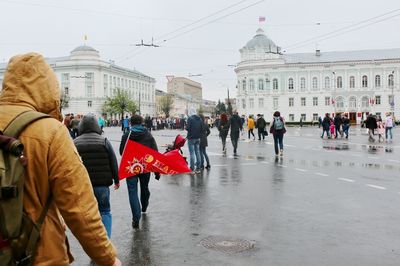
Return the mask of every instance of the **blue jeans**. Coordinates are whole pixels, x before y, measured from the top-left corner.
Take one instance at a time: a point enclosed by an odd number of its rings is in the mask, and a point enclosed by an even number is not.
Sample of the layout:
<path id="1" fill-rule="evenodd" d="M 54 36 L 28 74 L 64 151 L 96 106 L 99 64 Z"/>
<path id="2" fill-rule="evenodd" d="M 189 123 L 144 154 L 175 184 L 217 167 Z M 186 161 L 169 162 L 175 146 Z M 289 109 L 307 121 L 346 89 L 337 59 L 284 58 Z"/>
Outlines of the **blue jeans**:
<path id="1" fill-rule="evenodd" d="M 102 221 L 105 227 L 107 232 L 108 238 L 111 238 L 112 226 L 112 217 L 110 209 L 110 192 L 109 187 L 105 186 L 97 186 L 93 187 L 95 197 L 96 197 L 98 204 L 99 211 L 101 215 Z"/>
<path id="2" fill-rule="evenodd" d="M 132 219 L 137 222 L 139 222 L 141 215 L 141 210 L 146 211 L 149 202 L 150 192 L 148 186 L 150 179 L 150 173 L 141 174 L 136 176 L 130 177 L 126 179 L 128 189 L 129 199 L 132 215 Z M 139 201 L 137 184 L 140 180 L 140 203 Z"/>
<path id="3" fill-rule="evenodd" d="M 283 150 L 283 134 L 274 134 L 273 137 L 274 138 L 274 142 L 275 154 L 277 155 L 279 154 L 279 150 L 280 149 Z M 278 145 L 279 143 L 279 148 L 278 150 Z"/>
<path id="4" fill-rule="evenodd" d="M 386 127 L 385 130 L 386 140 L 388 140 L 388 136 L 390 136 L 391 141 L 392 139 L 392 127 Z"/>
<path id="5" fill-rule="evenodd" d="M 323 128 L 323 131 L 321 137 L 322 139 L 324 136 L 325 131 L 327 133 L 327 137 L 330 138 L 330 135 L 329 128 Z"/>
<path id="6" fill-rule="evenodd" d="M 210 164 L 209 158 L 206 152 L 206 147 L 204 146 L 205 147 L 200 147 L 201 159 L 201 168 L 205 167 L 204 166 L 204 158 L 206 161 L 207 165 L 211 165 Z"/>
<path id="7" fill-rule="evenodd" d="M 343 130 L 346 136 L 347 139 L 349 132 L 349 127 L 351 127 L 347 124 L 343 125 Z"/>
<path id="8" fill-rule="evenodd" d="M 189 139 L 188 141 L 188 145 L 190 156 L 190 168 L 192 171 L 196 169 L 199 169 L 201 165 L 200 145 L 200 139 Z M 196 166 L 195 164 L 196 161 Z"/>

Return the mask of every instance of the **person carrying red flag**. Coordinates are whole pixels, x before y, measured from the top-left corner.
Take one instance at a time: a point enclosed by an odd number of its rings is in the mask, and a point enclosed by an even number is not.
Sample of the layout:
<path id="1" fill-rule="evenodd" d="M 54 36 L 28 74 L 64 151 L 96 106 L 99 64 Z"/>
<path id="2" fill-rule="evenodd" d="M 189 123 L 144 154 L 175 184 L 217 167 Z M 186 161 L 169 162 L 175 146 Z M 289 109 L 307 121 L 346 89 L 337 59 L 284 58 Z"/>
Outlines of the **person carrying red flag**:
<path id="1" fill-rule="evenodd" d="M 151 173 L 143 173 L 127 178 L 126 180 L 128 188 L 129 197 L 130 205 L 132 213 L 132 224 L 133 228 L 138 228 L 141 216 L 141 212 L 145 213 L 147 209 L 149 201 L 150 196 L 150 192 L 148 186 L 150 179 Z M 151 134 L 143 125 L 143 118 L 139 115 L 133 115 L 130 120 L 131 120 L 131 129 L 122 136 L 119 152 L 122 155 L 128 139 L 139 143 L 154 150 L 158 151 L 157 145 L 155 139 Z M 140 180 L 140 203 L 138 197 L 137 184 Z M 161 177 L 159 173 L 154 173 L 157 180 Z"/>

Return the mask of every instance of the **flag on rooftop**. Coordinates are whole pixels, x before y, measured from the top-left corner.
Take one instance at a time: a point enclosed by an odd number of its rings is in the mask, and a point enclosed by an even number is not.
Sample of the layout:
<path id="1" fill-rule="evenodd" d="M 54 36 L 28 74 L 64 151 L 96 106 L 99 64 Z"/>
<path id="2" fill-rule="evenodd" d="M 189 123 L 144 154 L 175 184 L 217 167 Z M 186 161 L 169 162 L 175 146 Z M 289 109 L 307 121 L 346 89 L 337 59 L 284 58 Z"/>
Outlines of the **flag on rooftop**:
<path id="1" fill-rule="evenodd" d="M 263 16 L 259 16 L 259 20 L 260 24 L 261 22 L 265 22 L 266 18 Z"/>

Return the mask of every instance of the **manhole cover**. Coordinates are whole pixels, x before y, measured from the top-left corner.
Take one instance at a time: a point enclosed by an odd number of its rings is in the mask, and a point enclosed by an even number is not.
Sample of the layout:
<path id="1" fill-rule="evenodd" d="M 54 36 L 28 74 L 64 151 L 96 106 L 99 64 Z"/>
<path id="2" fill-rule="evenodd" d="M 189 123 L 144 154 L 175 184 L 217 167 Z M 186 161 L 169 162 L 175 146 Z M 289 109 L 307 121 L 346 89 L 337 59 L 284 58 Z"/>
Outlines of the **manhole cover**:
<path id="1" fill-rule="evenodd" d="M 200 243 L 203 247 L 221 252 L 232 253 L 242 252 L 243 251 L 248 250 L 254 247 L 254 241 L 249 241 L 249 240 L 233 238 L 222 236 L 210 236 L 200 241 Z"/>

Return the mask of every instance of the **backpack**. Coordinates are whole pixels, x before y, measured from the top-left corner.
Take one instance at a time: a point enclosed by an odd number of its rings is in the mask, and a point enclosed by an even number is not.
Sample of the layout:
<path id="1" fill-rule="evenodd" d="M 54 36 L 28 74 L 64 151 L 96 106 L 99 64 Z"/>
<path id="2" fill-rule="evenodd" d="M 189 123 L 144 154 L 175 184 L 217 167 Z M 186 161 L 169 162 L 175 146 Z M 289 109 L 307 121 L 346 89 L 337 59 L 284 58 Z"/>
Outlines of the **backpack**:
<path id="1" fill-rule="evenodd" d="M 284 126 L 282 119 L 279 117 L 274 117 L 274 126 L 275 130 L 281 130 L 285 127 Z"/>
<path id="2" fill-rule="evenodd" d="M 33 111 L 26 111 L 17 116 L 0 134 L 0 266 L 31 265 L 33 261 L 40 234 L 40 230 L 51 202 L 51 196 L 47 201 L 45 206 L 40 215 L 38 221 L 32 221 L 25 213 L 23 209 L 24 184 L 25 174 L 25 167 L 27 163 L 27 158 L 23 155 L 24 146 L 17 138 L 26 126 L 37 120 L 48 117 L 48 115 Z"/>

